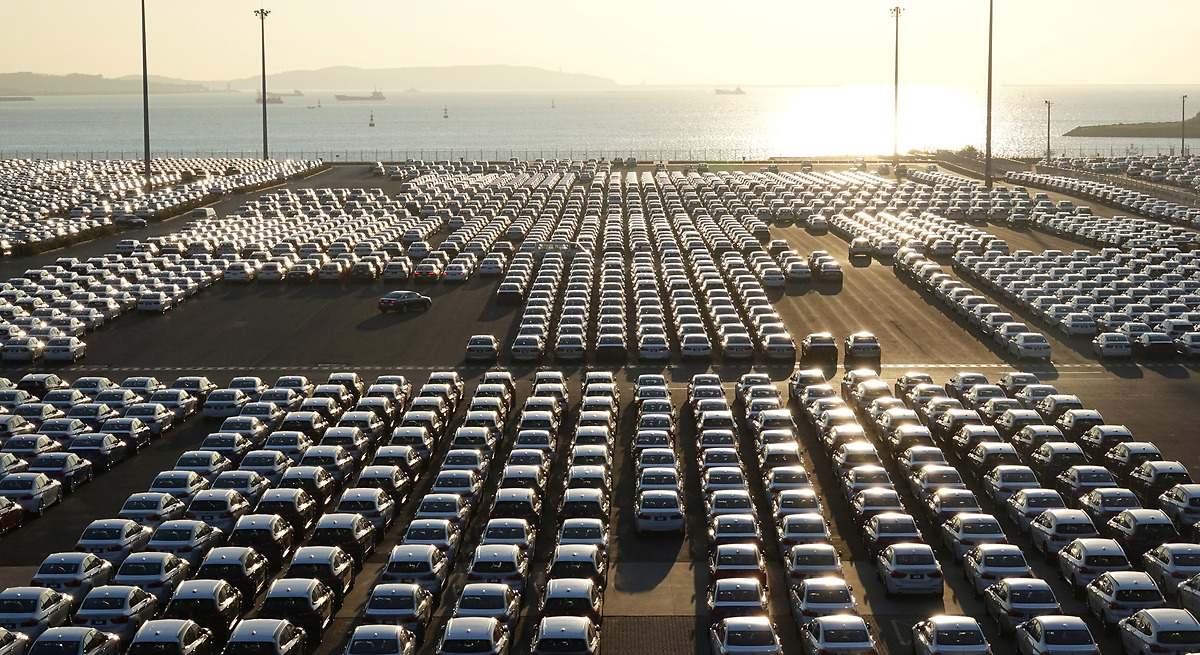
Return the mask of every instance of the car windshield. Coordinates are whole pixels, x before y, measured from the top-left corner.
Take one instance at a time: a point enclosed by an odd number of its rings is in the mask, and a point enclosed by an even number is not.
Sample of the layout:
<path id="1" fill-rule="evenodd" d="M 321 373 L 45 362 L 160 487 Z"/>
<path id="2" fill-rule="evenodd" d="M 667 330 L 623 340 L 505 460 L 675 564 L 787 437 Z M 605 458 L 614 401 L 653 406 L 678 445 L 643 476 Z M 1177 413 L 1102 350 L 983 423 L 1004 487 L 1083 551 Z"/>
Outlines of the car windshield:
<path id="1" fill-rule="evenodd" d="M 120 539 L 123 531 L 123 527 L 115 527 L 111 528 L 89 528 L 85 530 L 81 537 L 80 541 L 101 541 L 116 540 Z"/>
<path id="2" fill-rule="evenodd" d="M 1088 645 L 1094 643 L 1091 633 L 1087 630 L 1073 629 L 1047 629 L 1044 634 L 1044 640 L 1047 645 Z"/>
<path id="3" fill-rule="evenodd" d="M 0 601 L 0 614 L 22 614 L 34 612 L 37 607 L 37 599 L 4 599 Z"/>
<path id="4" fill-rule="evenodd" d="M 869 641 L 869 635 L 866 630 L 858 629 L 831 629 L 823 631 L 824 642 L 831 643 L 860 643 Z"/>
<path id="5" fill-rule="evenodd" d="M 1156 588 L 1151 589 L 1129 589 L 1117 590 L 1115 594 L 1115 600 L 1126 602 L 1159 602 L 1163 600 L 1162 593 Z"/>
<path id="6" fill-rule="evenodd" d="M 72 574 L 76 573 L 79 567 L 78 563 L 56 562 L 46 562 L 41 565 L 38 571 L 37 575 L 57 575 Z"/>
<path id="7" fill-rule="evenodd" d="M 599 539 L 603 536 L 601 529 L 597 527 L 587 527 L 572 526 L 562 529 L 562 538 L 567 539 Z"/>
<path id="8" fill-rule="evenodd" d="M 726 640 L 728 645 L 741 647 L 750 646 L 766 646 L 773 645 L 775 641 L 773 633 L 767 630 L 730 630 L 727 634 Z"/>
<path id="9" fill-rule="evenodd" d="M 991 567 L 1009 568 L 1018 567 L 1026 567 L 1027 563 L 1023 555 L 1014 553 L 1012 554 L 992 554 L 984 557 L 984 565 Z"/>
<path id="10" fill-rule="evenodd" d="M 66 641 L 38 639 L 29 651 L 29 655 L 75 655 L 78 651 L 80 645 L 78 641 Z"/>
<path id="11" fill-rule="evenodd" d="M 126 575 L 158 575 L 162 569 L 162 565 L 157 562 L 126 562 L 119 568 L 119 575 L 123 576 Z"/>
<path id="12" fill-rule="evenodd" d="M 419 560 L 405 560 L 390 563 L 388 566 L 388 571 L 394 573 L 422 573 L 430 571 L 431 567 L 427 561 Z"/>
<path id="13" fill-rule="evenodd" d="M 1117 567 L 1128 566 L 1129 562 L 1124 554 L 1111 554 L 1107 555 L 1092 555 L 1086 557 L 1086 562 L 1088 566 L 1097 567 Z"/>
<path id="14" fill-rule="evenodd" d="M 385 655 L 399 652 L 399 642 L 395 639 L 355 639 L 351 642 L 348 652 L 354 655 Z"/>
<path id="15" fill-rule="evenodd" d="M 938 645 L 955 646 L 959 646 L 980 645 L 984 644 L 984 637 L 981 631 L 975 630 L 938 630 L 936 633 L 936 642 Z"/>
<path id="16" fill-rule="evenodd" d="M 223 655 L 277 655 L 277 647 L 275 643 L 271 641 L 230 641 L 223 651 Z"/>
<path id="17" fill-rule="evenodd" d="M 832 589 L 812 589 L 807 592 L 806 596 L 807 602 L 820 604 L 833 603 L 847 603 L 851 601 L 851 596 L 847 588 L 834 588 Z"/>
<path id="18" fill-rule="evenodd" d="M 465 609 L 485 609 L 489 610 L 498 609 L 502 609 L 506 607 L 505 598 L 499 594 L 466 594 L 461 597 L 459 607 Z"/>
<path id="19" fill-rule="evenodd" d="M 895 561 L 897 565 L 934 565 L 936 561 L 932 554 L 926 553 L 897 553 L 895 556 Z"/>
<path id="20" fill-rule="evenodd" d="M 1013 589 L 1010 593 L 1010 601 L 1014 604 L 1055 604 L 1056 600 L 1051 590 L 1047 589 Z"/>
<path id="21" fill-rule="evenodd" d="M 83 603 L 81 609 L 88 610 L 119 610 L 124 608 L 126 599 L 122 597 L 103 596 L 97 597 L 92 597 L 88 596 Z"/>
<path id="22" fill-rule="evenodd" d="M 369 601 L 368 608 L 378 610 L 408 610 L 413 609 L 415 605 L 413 596 L 408 594 L 402 595 L 396 595 L 388 594 L 373 596 Z M 393 570 L 390 566 L 388 570 Z"/>
<path id="23" fill-rule="evenodd" d="M 167 641 L 161 642 L 136 642 L 131 645 L 125 655 L 177 655 L 181 652 L 180 643 Z"/>
<path id="24" fill-rule="evenodd" d="M 161 542 L 186 542 L 192 540 L 192 530 L 188 529 L 168 529 L 166 530 L 160 529 L 154 533 L 154 541 Z"/>
<path id="25" fill-rule="evenodd" d="M 542 653 L 579 653 L 587 651 L 587 645 L 583 639 L 563 638 L 540 638 L 537 643 L 537 652 Z"/>
<path id="26" fill-rule="evenodd" d="M 486 639 L 445 639 L 442 643 L 441 651 L 456 653 L 489 653 L 493 652 L 493 645 L 491 641 Z"/>

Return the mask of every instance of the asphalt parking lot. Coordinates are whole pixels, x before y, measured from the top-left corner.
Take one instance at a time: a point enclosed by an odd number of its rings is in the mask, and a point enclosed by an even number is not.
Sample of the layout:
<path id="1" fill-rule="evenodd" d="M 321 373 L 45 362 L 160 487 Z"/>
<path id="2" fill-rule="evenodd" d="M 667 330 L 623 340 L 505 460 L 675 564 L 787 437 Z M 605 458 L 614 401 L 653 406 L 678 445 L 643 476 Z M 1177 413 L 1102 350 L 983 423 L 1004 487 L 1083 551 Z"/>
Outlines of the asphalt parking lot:
<path id="1" fill-rule="evenodd" d="M 186 374 L 207 375 L 219 383 L 237 375 L 260 375 L 269 382 L 283 373 L 304 374 L 321 381 L 331 371 L 355 370 L 369 380 L 383 373 L 401 373 L 419 385 L 432 370 L 460 370 L 468 380 L 467 396 L 485 369 L 463 363 L 463 346 L 472 334 L 491 333 L 507 344 L 515 333 L 522 307 L 495 301 L 496 278 L 477 278 L 465 283 L 407 283 L 217 284 L 164 316 L 132 314 L 89 336 L 86 362 L 60 369 L 66 378 L 101 374 L 117 380 L 143 372 L 167 381 Z M 883 344 L 882 375 L 890 381 L 910 369 L 928 371 L 940 383 L 961 370 L 977 370 L 994 379 L 1011 369 L 1032 370 L 1064 392 L 1076 394 L 1112 422 L 1124 424 L 1200 475 L 1200 454 L 1190 447 L 1196 432 L 1188 410 L 1200 396 L 1195 364 L 1101 364 L 1077 344 L 1049 335 L 1055 354 L 1051 365 L 1022 365 L 980 339 L 928 297 L 897 279 L 888 263 L 848 261 L 845 242 L 832 234 L 813 235 L 798 227 L 771 229 L 803 253 L 826 249 L 844 266 L 843 283 L 792 285 L 770 296 L 795 338 L 819 330 L 840 337 L 861 329 L 874 332 Z M 613 540 L 603 628 L 605 653 L 708 653 L 704 595 L 709 583 L 703 512 L 689 513 L 686 537 L 644 538 L 632 530 L 633 465 L 627 449 L 618 448 L 614 465 Z M 46 516 L 0 539 L 0 588 L 25 583 L 46 553 L 71 549 L 79 532 L 93 517 L 114 516 L 128 493 L 144 490 L 157 471 L 169 469 L 180 452 L 196 446 L 214 425 L 195 418 L 130 463 L 101 478 Z M 887 599 L 813 434 L 803 426 L 800 432 L 807 466 L 814 473 L 853 592 L 888 653 L 907 652 L 911 624 L 937 612 L 982 616 L 982 606 L 948 558 L 946 591 L 940 599 Z M 318 653 L 337 652 L 400 530 L 394 527 L 362 572 Z M 676 407 L 683 403 L 686 380 L 708 367 L 694 364 L 640 365 L 631 361 L 617 371 L 622 388 L 622 436 L 633 430 L 632 382 L 639 373 L 664 372 L 671 382 Z M 772 603 L 787 653 L 798 652 L 798 636 L 788 611 L 786 578 L 778 555 L 768 559 Z M 414 288 L 432 297 L 433 308 L 422 314 L 381 315 L 375 308 L 379 295 L 396 288 Z M 692 508 L 702 507 L 692 420 L 683 417 L 678 442 L 683 460 L 685 500 Z M 0 262 L 0 276 L 8 277 L 63 255 L 84 257 L 106 252 L 126 233 L 33 258 Z M 343 166 L 297 183 L 303 186 L 367 186 L 395 190 L 397 184 L 367 174 L 365 167 Z M 1072 250 L 1081 246 L 1048 234 L 987 227 L 1015 248 Z M 1052 583 L 1067 612 L 1080 613 L 1081 607 L 1044 562 L 1036 561 L 1034 571 Z M 512 366 L 518 377 L 517 407 L 528 393 L 533 367 Z M 715 364 L 727 387 L 752 366 Z M 574 401 L 586 366 L 564 366 Z M 141 237 L 178 230 L 185 219 L 174 219 L 136 234 Z M 790 365 L 756 366 L 781 384 L 793 370 Z M 527 641 L 533 627 L 525 615 L 516 632 Z M 994 640 L 993 652 L 1012 652 L 1011 641 Z M 543 570 L 548 553 L 542 547 L 531 570 Z M 234 208 L 241 199 L 233 196 L 218 205 L 219 212 Z M 5 368 L 0 374 L 15 380 L 25 369 Z M 1104 652 L 1117 652 L 1110 637 Z"/>

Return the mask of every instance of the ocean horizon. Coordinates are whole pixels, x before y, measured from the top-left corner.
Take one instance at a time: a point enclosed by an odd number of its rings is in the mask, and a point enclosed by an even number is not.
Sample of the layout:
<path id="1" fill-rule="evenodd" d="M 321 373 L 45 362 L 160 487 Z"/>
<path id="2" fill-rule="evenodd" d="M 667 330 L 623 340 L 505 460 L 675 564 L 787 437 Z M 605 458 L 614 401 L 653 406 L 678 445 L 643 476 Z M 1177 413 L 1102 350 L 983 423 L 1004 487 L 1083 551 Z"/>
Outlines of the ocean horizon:
<path id="1" fill-rule="evenodd" d="M 892 87 L 887 85 L 842 86 L 743 86 L 744 95 L 718 95 L 712 87 L 623 86 L 612 90 L 548 92 L 411 92 L 383 89 L 385 101 L 337 101 L 336 93 L 367 95 L 371 90 L 302 90 L 303 96 L 289 96 L 293 89 L 267 89 L 284 95 L 282 104 L 268 104 L 270 149 L 274 157 L 318 157 L 347 160 L 542 157 L 616 157 L 729 160 L 795 156 L 883 156 L 892 152 Z M 994 104 L 993 151 L 1000 156 L 1039 156 L 1045 153 L 1046 123 L 1044 100 L 1052 100 L 1051 147 L 1056 154 L 1079 155 L 1153 154 L 1177 151 L 1178 139 L 1081 138 L 1061 136 L 1075 126 L 1105 123 L 1179 120 L 1179 96 L 1190 92 L 1200 100 L 1200 88 L 1173 86 L 1022 85 L 997 87 Z M 135 95 L 39 96 L 32 102 L 0 102 L 0 157 L 140 158 L 142 143 L 142 97 Z M 212 91 L 207 93 L 151 95 L 152 149 L 157 156 L 199 155 L 254 156 L 261 155 L 261 109 L 253 92 Z M 951 87 L 901 86 L 900 152 L 984 146 L 984 104 L 982 95 Z"/>

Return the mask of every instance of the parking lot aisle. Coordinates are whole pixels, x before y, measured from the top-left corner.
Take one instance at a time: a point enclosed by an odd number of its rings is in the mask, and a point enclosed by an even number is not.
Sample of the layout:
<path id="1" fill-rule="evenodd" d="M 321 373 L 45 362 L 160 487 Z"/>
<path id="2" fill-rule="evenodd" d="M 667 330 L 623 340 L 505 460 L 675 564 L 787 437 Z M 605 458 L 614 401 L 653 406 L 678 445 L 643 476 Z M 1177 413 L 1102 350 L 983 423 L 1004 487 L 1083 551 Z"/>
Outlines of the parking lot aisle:
<path id="1" fill-rule="evenodd" d="M 352 631 L 358 616 L 363 610 L 378 577 L 386 564 L 392 548 L 399 543 L 421 500 L 428 492 L 438 471 L 437 465 L 444 457 L 449 448 L 449 434 L 435 443 L 425 468 L 414 482 L 409 495 L 389 529 L 377 543 L 375 549 L 355 578 L 354 583 L 330 625 L 326 630 L 314 655 L 329 655 L 340 652 Z M 447 424 L 454 424 L 462 420 L 466 405 L 464 401 Z M 420 387 L 415 380 L 411 380 L 414 390 Z M 396 414 L 402 415 L 407 406 Z"/>
<path id="2" fill-rule="evenodd" d="M 604 609 L 603 648 L 606 653 L 641 655 L 707 653 L 707 623 L 703 617 L 703 599 L 707 584 L 707 555 L 696 557 L 697 553 L 705 554 L 702 501 L 697 505 L 698 482 L 691 487 L 696 493 L 690 493 L 688 499 L 688 535 L 638 535 L 634 507 L 636 488 L 636 463 L 631 446 L 637 423 L 637 410 L 632 385 L 621 384 L 623 404 L 614 453 L 614 492 L 610 523 L 614 528 Z M 676 439 L 694 439 L 694 435 L 681 434 Z"/>
<path id="3" fill-rule="evenodd" d="M 530 557 L 525 589 L 521 597 L 522 607 L 519 619 L 513 629 L 513 652 L 529 652 L 534 634 L 540 619 L 539 605 L 546 586 L 548 566 L 556 545 L 560 526 L 559 505 L 565 489 L 577 418 L 573 403 L 568 405 L 563 413 L 560 430 L 546 479 L 545 493 L 541 501 L 541 511 L 537 525 L 537 537 L 533 552 Z M 568 388 L 577 387 L 574 382 L 568 378 Z"/>
<path id="4" fill-rule="evenodd" d="M 515 439 L 515 418 L 510 418 L 503 435 L 498 441 L 486 476 L 481 485 L 482 492 L 466 526 L 462 529 L 458 548 L 453 560 L 453 565 L 442 590 L 439 603 L 431 618 L 423 640 L 422 653 L 432 653 L 441 634 L 454 609 L 463 586 L 467 583 L 466 574 L 490 515 L 490 509 L 495 498 L 504 467 Z M 514 396 L 514 408 L 520 408 L 528 395 L 528 383 L 519 380 L 517 392 Z M 456 418 L 447 430 L 447 442 L 453 435 L 455 429 L 462 423 L 461 418 Z M 465 394 L 459 408 L 464 409 L 468 406 L 471 395 Z M 435 459 L 430 465 L 435 468 L 440 466 L 441 459 Z"/>
<path id="5" fill-rule="evenodd" d="M 145 491 L 159 472 L 172 469 L 180 454 L 197 446 L 217 426 L 194 418 L 170 431 L 163 437 L 152 442 L 150 446 L 119 465 L 113 471 L 96 476 L 94 481 L 68 497 L 59 505 L 48 511 L 45 517 L 29 520 L 26 525 L 0 539 L 0 588 L 16 585 L 27 585 L 33 572 L 47 554 L 74 550 L 75 543 L 86 526 L 95 519 L 116 517 L 128 496 L 133 493 Z"/>
<path id="6" fill-rule="evenodd" d="M 761 527 L 763 550 L 763 559 L 766 563 L 766 576 L 772 620 L 776 626 L 779 639 L 785 653 L 800 652 L 801 646 L 799 631 L 790 613 L 789 578 L 779 546 L 780 540 L 777 526 L 773 519 L 774 515 L 770 496 L 766 490 L 766 478 L 759 462 L 759 452 L 754 429 L 750 422 L 741 419 L 745 416 L 746 406 L 735 396 L 730 404 L 738 423 L 738 453 L 744 467 L 755 509 L 755 515 Z M 786 386 L 779 397 L 787 398 Z"/>
<path id="7" fill-rule="evenodd" d="M 844 277 L 841 285 L 790 282 L 775 305 L 796 341 L 811 332 L 828 331 L 839 337 L 861 330 L 872 330 L 884 345 L 884 361 L 910 363 L 1003 362 L 995 352 L 934 308 L 896 278 L 889 265 L 872 260 L 866 267 L 852 266 L 847 260 L 847 243 L 832 235 L 813 235 L 799 227 L 773 228 L 773 236 L 784 238 L 803 255 L 819 249 L 827 250 L 843 266 Z"/>

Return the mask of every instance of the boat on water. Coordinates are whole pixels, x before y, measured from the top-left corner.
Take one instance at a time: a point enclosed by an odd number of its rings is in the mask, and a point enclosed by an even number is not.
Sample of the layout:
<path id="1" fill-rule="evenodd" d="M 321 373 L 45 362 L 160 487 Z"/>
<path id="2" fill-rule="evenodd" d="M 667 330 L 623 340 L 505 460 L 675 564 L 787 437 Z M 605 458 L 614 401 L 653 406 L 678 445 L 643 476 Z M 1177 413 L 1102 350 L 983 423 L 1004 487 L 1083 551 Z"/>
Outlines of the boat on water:
<path id="1" fill-rule="evenodd" d="M 387 99 L 380 91 L 376 90 L 373 93 L 367 96 L 357 95 L 335 95 L 335 99 L 339 101 L 382 101 Z"/>
<path id="2" fill-rule="evenodd" d="M 321 102 L 318 98 L 316 105 L 313 105 L 307 106 L 307 109 L 318 109 L 322 108 Z"/>
<path id="3" fill-rule="evenodd" d="M 267 96 L 267 100 L 266 104 L 283 104 L 283 100 L 281 95 L 275 94 L 270 94 L 270 92 Z M 261 95 L 256 96 L 256 104 L 263 104 L 263 99 Z"/>
<path id="4" fill-rule="evenodd" d="M 716 95 L 744 95 L 747 93 L 739 86 L 732 89 L 725 89 L 719 88 L 715 90 Z"/>

